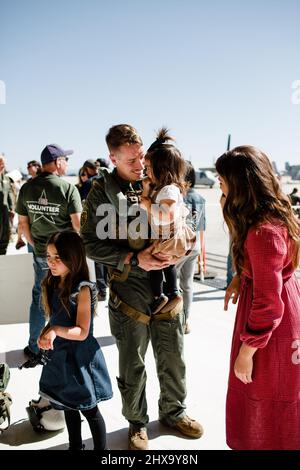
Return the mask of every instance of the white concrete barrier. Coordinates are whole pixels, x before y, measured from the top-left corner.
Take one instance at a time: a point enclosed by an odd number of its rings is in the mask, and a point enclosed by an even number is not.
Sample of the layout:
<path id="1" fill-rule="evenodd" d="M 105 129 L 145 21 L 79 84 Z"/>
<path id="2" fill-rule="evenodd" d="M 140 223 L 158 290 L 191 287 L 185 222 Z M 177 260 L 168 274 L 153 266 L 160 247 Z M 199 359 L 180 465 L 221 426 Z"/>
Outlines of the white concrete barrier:
<path id="1" fill-rule="evenodd" d="M 0 324 L 6 324 L 23 323 L 28 322 L 29 316 L 29 309 L 31 301 L 31 294 L 34 280 L 32 253 L 25 253 L 27 254 L 9 255 L 4 255 L 0 256 Z"/>
<path id="2" fill-rule="evenodd" d="M 15 255 L 6 255 L 0 256 L 0 324 L 4 324 L 25 323 L 29 321 L 29 309 L 31 302 L 32 294 L 32 289 L 34 281 L 33 258 L 31 253 L 26 253 Z M 95 273 L 94 262 L 87 258 L 91 281 L 95 281 Z"/>

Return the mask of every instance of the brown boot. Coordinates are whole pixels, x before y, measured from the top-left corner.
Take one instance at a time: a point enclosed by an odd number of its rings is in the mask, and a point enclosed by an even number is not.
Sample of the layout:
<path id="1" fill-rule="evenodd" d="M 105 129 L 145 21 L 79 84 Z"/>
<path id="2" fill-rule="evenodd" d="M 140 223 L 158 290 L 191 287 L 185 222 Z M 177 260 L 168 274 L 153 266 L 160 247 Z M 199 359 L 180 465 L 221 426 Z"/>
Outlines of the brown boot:
<path id="1" fill-rule="evenodd" d="M 163 419 L 159 421 L 164 425 L 170 427 L 177 430 L 183 434 L 184 435 L 193 438 L 199 438 L 203 435 L 204 431 L 202 425 L 195 420 L 185 415 L 185 416 L 176 422 L 170 424 L 169 421 Z"/>
<path id="2" fill-rule="evenodd" d="M 130 425 L 128 435 L 128 446 L 130 450 L 148 450 L 148 440 L 147 431 L 146 427 L 142 427 L 137 425 Z"/>

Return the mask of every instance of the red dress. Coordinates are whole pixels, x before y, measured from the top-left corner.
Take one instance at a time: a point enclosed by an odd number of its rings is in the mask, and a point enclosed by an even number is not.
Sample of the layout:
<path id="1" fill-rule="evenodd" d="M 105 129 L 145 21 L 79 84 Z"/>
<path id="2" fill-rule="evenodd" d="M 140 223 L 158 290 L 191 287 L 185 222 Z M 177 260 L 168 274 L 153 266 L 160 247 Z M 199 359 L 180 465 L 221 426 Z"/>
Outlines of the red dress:
<path id="1" fill-rule="evenodd" d="M 226 425 L 227 445 L 233 449 L 245 450 L 258 449 L 265 450 L 300 449 L 300 288 L 291 262 L 290 241 L 286 228 L 278 222 L 266 223 L 259 228 L 250 229 L 245 242 L 245 268 L 242 276 L 240 296 L 233 335 L 226 409 Z M 233 367 L 242 342 L 258 348 L 253 358 L 252 384 L 245 384 L 235 377 Z"/>

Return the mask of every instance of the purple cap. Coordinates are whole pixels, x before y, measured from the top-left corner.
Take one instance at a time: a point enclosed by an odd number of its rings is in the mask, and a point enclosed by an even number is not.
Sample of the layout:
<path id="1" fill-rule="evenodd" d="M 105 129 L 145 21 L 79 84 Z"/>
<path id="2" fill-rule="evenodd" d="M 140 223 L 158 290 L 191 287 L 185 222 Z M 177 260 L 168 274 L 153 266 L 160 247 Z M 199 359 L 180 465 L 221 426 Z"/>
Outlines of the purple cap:
<path id="1" fill-rule="evenodd" d="M 51 144 L 46 146 L 43 150 L 41 154 L 41 163 L 44 164 L 50 163 L 54 161 L 58 158 L 67 156 L 73 154 L 73 150 L 64 150 L 59 146 L 55 144 Z"/>

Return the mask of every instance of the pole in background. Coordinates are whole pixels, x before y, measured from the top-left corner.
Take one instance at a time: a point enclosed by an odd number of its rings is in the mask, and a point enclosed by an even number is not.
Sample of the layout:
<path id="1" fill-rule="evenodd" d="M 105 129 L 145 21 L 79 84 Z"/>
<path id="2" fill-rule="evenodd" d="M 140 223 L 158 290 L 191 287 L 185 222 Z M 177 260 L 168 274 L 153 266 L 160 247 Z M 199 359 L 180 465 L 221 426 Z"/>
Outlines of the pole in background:
<path id="1" fill-rule="evenodd" d="M 231 139 L 231 134 L 228 134 L 227 145 L 227 151 L 231 150 L 230 149 Z"/>

